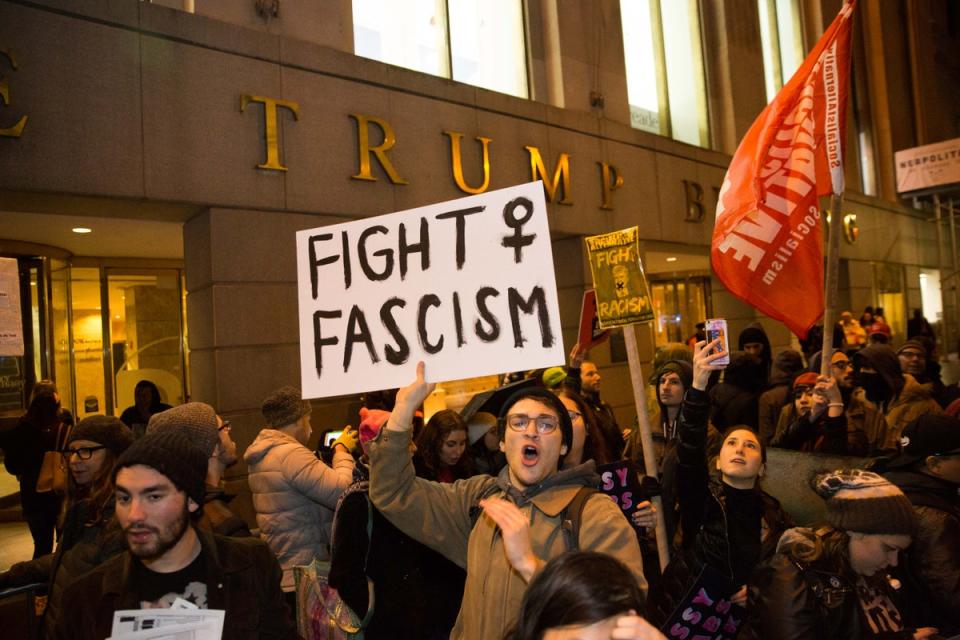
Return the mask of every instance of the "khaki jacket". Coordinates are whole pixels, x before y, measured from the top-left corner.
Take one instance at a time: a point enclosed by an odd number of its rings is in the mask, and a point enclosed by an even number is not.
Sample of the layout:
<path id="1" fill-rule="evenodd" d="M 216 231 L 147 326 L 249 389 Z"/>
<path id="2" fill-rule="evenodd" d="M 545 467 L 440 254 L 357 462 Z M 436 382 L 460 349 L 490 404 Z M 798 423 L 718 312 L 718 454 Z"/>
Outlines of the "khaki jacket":
<path id="1" fill-rule="evenodd" d="M 941 415 L 944 411 L 932 396 L 932 384 L 920 384 L 912 375 L 904 373 L 903 376 L 905 380 L 905 384 L 899 395 L 886 409 L 885 414 L 886 429 L 882 439 L 878 441 L 878 450 L 896 452 L 899 448 L 900 437 L 904 428 L 923 414 Z"/>
<path id="2" fill-rule="evenodd" d="M 518 573 L 510 566 L 499 530 L 489 517 L 478 516 L 477 503 L 483 497 L 505 497 L 509 484 L 507 467 L 498 478 L 478 476 L 444 485 L 415 477 L 408 449 L 410 433 L 384 429 L 377 440 L 370 445 L 370 496 L 375 506 L 400 530 L 437 551 L 467 570 L 464 598 L 451 638 L 473 640 L 501 640 L 514 621 L 527 585 Z M 562 472 L 545 483 L 546 488 L 519 496 L 520 508 L 528 515 L 533 552 L 544 562 L 567 551 L 571 546 L 561 525 L 561 513 L 580 489 L 596 479 L 593 462 Z M 602 552 L 616 557 L 632 571 L 645 594 L 647 587 L 638 543 L 632 527 L 614 502 L 598 493 L 587 501 L 583 511 L 578 545 L 580 549 Z M 517 503 L 516 490 L 510 489 Z"/>

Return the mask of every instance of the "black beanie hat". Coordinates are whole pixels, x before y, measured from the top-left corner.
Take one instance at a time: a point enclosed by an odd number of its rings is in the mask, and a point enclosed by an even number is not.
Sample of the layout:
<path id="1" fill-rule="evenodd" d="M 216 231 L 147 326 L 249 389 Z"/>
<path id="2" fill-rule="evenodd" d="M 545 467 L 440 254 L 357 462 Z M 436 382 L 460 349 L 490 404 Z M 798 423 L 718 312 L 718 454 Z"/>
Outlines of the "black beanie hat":
<path id="1" fill-rule="evenodd" d="M 517 391 L 509 397 L 502 407 L 499 417 L 499 421 L 501 425 L 501 440 L 505 433 L 505 419 L 513 405 L 525 398 L 531 398 L 548 406 L 556 412 L 559 418 L 559 424 L 562 435 L 562 441 L 569 449 L 572 444 L 573 430 L 572 423 L 567 409 L 557 395 L 545 389 L 537 387 L 529 387 Z"/>
<path id="2" fill-rule="evenodd" d="M 115 483 L 118 472 L 123 468 L 141 465 L 150 467 L 168 478 L 176 488 L 182 491 L 198 505 L 202 507 L 206 490 L 205 483 L 207 468 L 207 457 L 188 437 L 177 431 L 163 430 L 147 434 L 132 444 L 119 458 L 114 469 L 113 479 Z"/>
<path id="3" fill-rule="evenodd" d="M 124 452 L 134 441 L 133 435 L 129 427 L 117 418 L 112 416 L 95 415 L 85 418 L 78 423 L 72 430 L 67 440 L 67 444 L 80 440 L 92 441 L 104 446 L 118 456 Z"/>

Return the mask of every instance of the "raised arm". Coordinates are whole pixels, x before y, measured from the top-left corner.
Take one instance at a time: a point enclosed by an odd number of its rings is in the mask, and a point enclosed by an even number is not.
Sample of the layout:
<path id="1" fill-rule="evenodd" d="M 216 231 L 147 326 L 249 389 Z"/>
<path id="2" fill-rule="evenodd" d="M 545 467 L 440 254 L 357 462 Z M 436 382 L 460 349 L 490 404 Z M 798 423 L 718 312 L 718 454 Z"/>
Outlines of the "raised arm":
<path id="1" fill-rule="evenodd" d="M 399 390 L 394 410 L 378 438 L 369 444 L 370 470 L 369 495 L 375 507 L 403 532 L 442 554 L 461 567 L 466 567 L 467 543 L 472 526 L 470 511 L 482 495 L 496 481 L 490 476 L 479 476 L 449 484 L 433 482 L 416 477 L 410 455 L 412 421 L 414 413 L 436 386 L 425 381 L 423 363 L 418 363 L 417 379 L 409 385 Z"/>

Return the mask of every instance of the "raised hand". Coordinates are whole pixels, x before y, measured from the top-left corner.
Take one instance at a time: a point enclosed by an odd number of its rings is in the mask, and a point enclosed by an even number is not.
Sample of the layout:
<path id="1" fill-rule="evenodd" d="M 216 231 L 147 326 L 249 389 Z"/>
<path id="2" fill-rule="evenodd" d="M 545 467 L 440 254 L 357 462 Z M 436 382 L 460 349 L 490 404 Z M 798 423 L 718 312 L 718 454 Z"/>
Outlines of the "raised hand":
<path id="1" fill-rule="evenodd" d="M 580 343 L 578 341 L 573 347 L 569 355 L 570 361 L 570 366 L 573 368 L 580 368 L 586 354 L 584 351 L 581 351 Z"/>
<path id="2" fill-rule="evenodd" d="M 405 431 L 412 428 L 412 420 L 415 412 L 436 387 L 436 383 L 427 383 L 425 379 L 425 365 L 422 361 L 417 364 L 415 381 L 398 390 L 394 408 L 386 428 L 396 431 Z"/>
<path id="3" fill-rule="evenodd" d="M 359 450 L 359 434 L 357 429 L 349 425 L 346 425 L 341 434 L 334 442 L 331 448 L 335 449 L 337 445 L 341 445 L 345 447 L 348 453 L 353 453 Z"/>
<path id="4" fill-rule="evenodd" d="M 714 364 L 714 361 L 722 358 L 728 354 L 723 351 L 716 351 L 722 345 L 722 338 L 718 338 L 710 342 L 702 341 L 697 342 L 694 348 L 693 367 L 693 387 L 701 391 L 705 391 L 712 372 L 722 370 L 727 366 L 723 365 Z"/>
<path id="5" fill-rule="evenodd" d="M 506 500 L 495 498 L 480 500 L 479 505 L 484 511 L 496 524 L 500 528 L 507 557 L 512 567 L 518 571 L 528 583 L 542 563 L 533 552 L 530 538 L 529 523 L 525 514 L 514 504 Z"/>

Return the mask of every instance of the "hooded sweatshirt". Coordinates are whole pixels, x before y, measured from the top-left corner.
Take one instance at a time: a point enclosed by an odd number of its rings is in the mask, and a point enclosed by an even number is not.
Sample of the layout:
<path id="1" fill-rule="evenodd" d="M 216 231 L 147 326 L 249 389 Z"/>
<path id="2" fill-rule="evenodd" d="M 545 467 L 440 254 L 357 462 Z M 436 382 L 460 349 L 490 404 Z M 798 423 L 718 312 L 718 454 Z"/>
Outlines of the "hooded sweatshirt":
<path id="1" fill-rule="evenodd" d="M 759 343 L 763 345 L 763 351 L 760 357 L 763 367 L 763 384 L 765 385 L 769 379 L 771 372 L 771 367 L 773 358 L 769 339 L 765 331 L 759 322 L 754 322 L 749 325 L 740 333 L 738 341 L 738 350 L 743 351 L 746 344 L 751 343 Z"/>
<path id="2" fill-rule="evenodd" d="M 859 374 L 859 382 L 863 384 L 868 400 L 874 403 L 883 414 L 885 421 L 885 429 L 877 435 L 875 443 L 871 443 L 877 451 L 893 452 L 898 451 L 900 436 L 905 426 L 924 414 L 941 415 L 944 411 L 932 396 L 932 386 L 919 384 L 910 374 L 902 374 L 899 359 L 893 349 L 886 345 L 877 344 L 869 346 L 854 354 L 854 362 L 858 372 L 865 365 L 873 368 L 877 374 Z"/>

